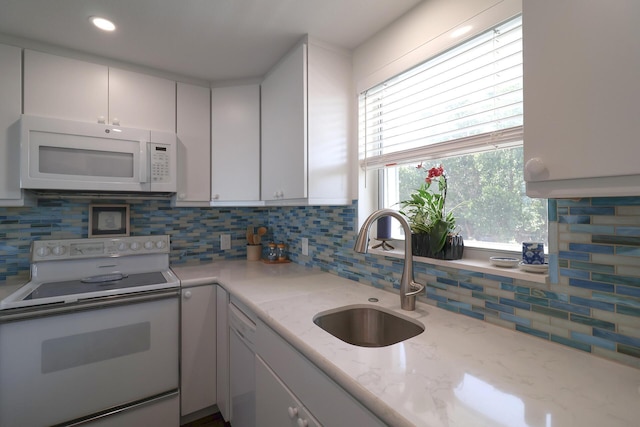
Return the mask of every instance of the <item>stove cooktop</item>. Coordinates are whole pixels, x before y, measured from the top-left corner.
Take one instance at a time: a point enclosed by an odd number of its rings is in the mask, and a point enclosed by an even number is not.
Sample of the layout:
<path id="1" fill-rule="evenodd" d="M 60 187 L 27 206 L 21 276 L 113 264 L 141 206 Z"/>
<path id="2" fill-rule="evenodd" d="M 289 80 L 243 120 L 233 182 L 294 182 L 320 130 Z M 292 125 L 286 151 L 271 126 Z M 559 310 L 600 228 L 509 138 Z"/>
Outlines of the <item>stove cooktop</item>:
<path id="1" fill-rule="evenodd" d="M 41 298 L 46 298 L 80 294 L 130 288 L 151 285 L 158 285 L 168 283 L 161 272 L 150 272 L 127 275 L 114 275 L 100 276 L 93 278 L 81 280 L 74 280 L 46 283 L 41 284 L 32 292 L 22 300 L 33 300 Z"/>
<path id="2" fill-rule="evenodd" d="M 12 309 L 75 303 L 84 300 L 95 300 L 109 297 L 180 288 L 180 281 L 169 268 L 170 241 L 168 235 L 128 237 L 49 240 L 33 241 L 31 253 L 31 281 L 0 301 L 0 311 Z"/>

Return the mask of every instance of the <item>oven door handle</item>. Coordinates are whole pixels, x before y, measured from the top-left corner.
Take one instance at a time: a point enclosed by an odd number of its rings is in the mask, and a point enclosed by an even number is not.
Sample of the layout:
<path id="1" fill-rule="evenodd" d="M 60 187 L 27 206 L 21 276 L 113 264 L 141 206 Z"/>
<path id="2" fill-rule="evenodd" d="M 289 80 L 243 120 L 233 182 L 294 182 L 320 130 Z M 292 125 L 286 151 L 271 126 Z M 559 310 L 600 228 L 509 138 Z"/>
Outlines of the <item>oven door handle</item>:
<path id="1" fill-rule="evenodd" d="M 72 303 L 62 303 L 59 305 L 51 305 L 46 307 L 40 306 L 34 306 L 22 308 L 18 308 L 0 311 L 0 323 L 4 323 L 63 314 L 74 312 L 106 308 L 104 307 L 134 304 L 170 298 L 179 298 L 179 288 L 172 288 L 152 291 L 148 291 L 134 294 L 124 294 L 98 298 L 89 300 L 82 300 Z"/>
<path id="2" fill-rule="evenodd" d="M 75 427 L 89 424 L 109 417 L 110 416 L 146 406 L 153 405 L 165 400 L 179 396 L 179 391 L 169 391 L 134 403 L 129 406 L 123 405 L 106 411 L 97 415 L 75 421 L 67 422 L 61 424 L 57 424 L 51 427 Z"/>

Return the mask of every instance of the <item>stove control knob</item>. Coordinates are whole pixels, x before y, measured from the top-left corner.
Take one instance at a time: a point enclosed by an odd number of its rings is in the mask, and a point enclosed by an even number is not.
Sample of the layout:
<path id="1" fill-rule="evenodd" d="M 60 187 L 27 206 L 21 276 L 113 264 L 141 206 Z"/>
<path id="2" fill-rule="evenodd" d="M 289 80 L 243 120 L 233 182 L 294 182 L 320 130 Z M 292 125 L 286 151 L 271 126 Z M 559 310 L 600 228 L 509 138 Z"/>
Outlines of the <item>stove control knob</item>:
<path id="1" fill-rule="evenodd" d="M 141 246 L 139 242 L 132 242 L 130 246 L 132 250 L 136 251 L 140 249 Z"/>
<path id="2" fill-rule="evenodd" d="M 117 247 L 118 251 L 124 251 L 128 249 L 128 244 L 125 242 L 120 242 Z"/>
<path id="3" fill-rule="evenodd" d="M 51 251 L 50 250 L 48 247 L 41 247 L 36 250 L 36 254 L 40 257 L 45 257 L 49 255 Z"/>
<path id="4" fill-rule="evenodd" d="M 144 248 L 148 250 L 150 250 L 154 248 L 154 243 L 152 241 L 148 241 L 144 243 Z"/>
<path id="5" fill-rule="evenodd" d="M 155 248 L 161 249 L 165 248 L 166 244 L 165 241 L 161 240 L 159 241 L 157 241 L 155 245 L 157 247 Z"/>
<path id="6" fill-rule="evenodd" d="M 65 254 L 66 250 L 64 246 L 54 246 L 52 250 L 52 251 L 54 255 L 59 256 Z"/>

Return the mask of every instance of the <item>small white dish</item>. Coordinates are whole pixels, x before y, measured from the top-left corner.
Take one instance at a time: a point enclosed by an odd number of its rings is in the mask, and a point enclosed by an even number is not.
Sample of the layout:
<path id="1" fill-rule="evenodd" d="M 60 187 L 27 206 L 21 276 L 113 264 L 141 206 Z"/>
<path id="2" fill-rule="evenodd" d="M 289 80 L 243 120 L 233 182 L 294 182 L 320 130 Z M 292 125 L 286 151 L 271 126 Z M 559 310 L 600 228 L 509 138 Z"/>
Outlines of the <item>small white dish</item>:
<path id="1" fill-rule="evenodd" d="M 548 270 L 548 263 L 542 264 L 526 264 L 522 262 L 518 263 L 522 269 L 528 272 L 535 273 L 546 273 Z"/>
<path id="2" fill-rule="evenodd" d="M 499 267 L 510 268 L 517 266 L 521 259 L 509 257 L 501 257 L 493 256 L 495 257 L 490 257 L 490 263 L 495 266 Z"/>

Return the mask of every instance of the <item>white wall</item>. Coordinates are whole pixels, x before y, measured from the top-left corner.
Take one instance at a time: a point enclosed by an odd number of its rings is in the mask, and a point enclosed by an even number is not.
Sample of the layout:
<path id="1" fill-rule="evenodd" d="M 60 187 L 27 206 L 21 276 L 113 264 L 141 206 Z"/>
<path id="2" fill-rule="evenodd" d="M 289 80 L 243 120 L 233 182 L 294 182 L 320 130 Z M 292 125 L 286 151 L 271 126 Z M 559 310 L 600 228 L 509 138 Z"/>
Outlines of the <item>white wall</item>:
<path id="1" fill-rule="evenodd" d="M 500 22 L 508 19 L 522 12 L 522 0 L 426 0 L 354 50 L 353 65 L 356 88 L 359 93 L 445 50 L 450 48 Z M 457 29 L 469 25 L 473 26 L 471 31 L 460 37 L 452 37 L 451 33 Z"/>

